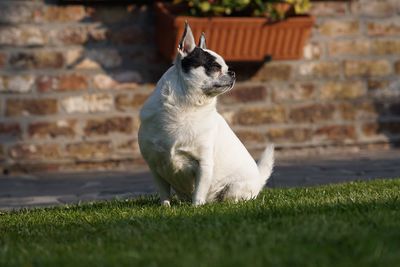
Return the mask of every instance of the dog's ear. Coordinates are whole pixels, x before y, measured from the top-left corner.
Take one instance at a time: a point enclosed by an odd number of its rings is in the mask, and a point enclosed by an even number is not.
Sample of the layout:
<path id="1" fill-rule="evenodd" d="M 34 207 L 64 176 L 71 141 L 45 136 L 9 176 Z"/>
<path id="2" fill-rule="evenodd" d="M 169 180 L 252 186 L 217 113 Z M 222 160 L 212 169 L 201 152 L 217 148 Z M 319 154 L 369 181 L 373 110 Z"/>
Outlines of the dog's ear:
<path id="1" fill-rule="evenodd" d="M 202 32 L 199 40 L 198 46 L 202 49 L 206 49 L 206 38 L 204 32 Z"/>
<path id="2" fill-rule="evenodd" d="M 193 51 L 196 46 L 192 31 L 189 25 L 186 20 L 183 35 L 180 42 L 179 41 L 178 51 L 182 56 L 186 56 L 188 54 Z"/>

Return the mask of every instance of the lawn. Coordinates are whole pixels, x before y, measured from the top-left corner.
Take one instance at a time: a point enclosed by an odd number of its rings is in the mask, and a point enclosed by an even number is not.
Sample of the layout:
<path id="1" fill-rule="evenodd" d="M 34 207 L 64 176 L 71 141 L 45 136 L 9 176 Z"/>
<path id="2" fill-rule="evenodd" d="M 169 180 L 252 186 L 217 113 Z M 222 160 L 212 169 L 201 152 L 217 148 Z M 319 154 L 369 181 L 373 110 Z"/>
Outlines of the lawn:
<path id="1" fill-rule="evenodd" d="M 174 202 L 172 208 L 159 207 L 156 197 L 145 197 L 135 200 L 106 202 L 45 209 L 27 210 L 0 214 L 0 266 L 224 266 L 391 266 L 400 266 L 400 179 L 342 184 L 310 188 L 282 189 L 266 189 L 256 200 L 238 203 L 219 203 L 195 208 L 186 203 Z"/>

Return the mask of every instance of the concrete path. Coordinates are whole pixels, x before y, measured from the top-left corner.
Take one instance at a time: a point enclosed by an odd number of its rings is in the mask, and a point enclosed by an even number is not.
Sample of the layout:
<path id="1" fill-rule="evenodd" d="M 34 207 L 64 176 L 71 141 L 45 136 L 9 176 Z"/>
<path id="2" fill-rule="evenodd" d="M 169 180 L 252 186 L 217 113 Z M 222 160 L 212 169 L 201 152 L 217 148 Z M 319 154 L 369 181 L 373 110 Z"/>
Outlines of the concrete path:
<path id="1" fill-rule="evenodd" d="M 41 174 L 14 176 L 0 176 L 0 210 L 11 210 L 26 207 L 52 206 L 65 204 L 118 198 L 125 199 L 147 194 L 155 193 L 155 187 L 148 172 L 115 172 L 111 173 L 97 172 L 92 173 L 66 174 Z M 375 151 L 359 154 L 338 155 L 320 158 L 277 159 L 276 167 L 272 176 L 268 182 L 267 186 L 272 188 L 285 187 L 312 186 L 333 183 L 346 182 L 356 180 L 365 180 L 381 178 L 400 178 L 400 150 L 392 150 L 388 151 Z"/>

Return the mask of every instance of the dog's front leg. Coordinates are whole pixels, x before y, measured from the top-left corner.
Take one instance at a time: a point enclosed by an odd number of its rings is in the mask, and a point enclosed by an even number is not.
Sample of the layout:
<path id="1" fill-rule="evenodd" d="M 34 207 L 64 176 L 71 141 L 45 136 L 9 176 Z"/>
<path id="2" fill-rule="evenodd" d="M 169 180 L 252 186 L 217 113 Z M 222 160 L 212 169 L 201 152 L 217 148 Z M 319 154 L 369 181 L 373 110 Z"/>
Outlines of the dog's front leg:
<path id="1" fill-rule="evenodd" d="M 196 206 L 205 204 L 207 195 L 210 188 L 212 179 L 213 171 L 213 165 L 212 154 L 209 156 L 205 157 L 199 161 L 199 171 L 197 172 L 196 179 L 195 188 L 192 203 Z"/>
<path id="2" fill-rule="evenodd" d="M 157 187 L 159 192 L 161 205 L 163 206 L 170 207 L 170 199 L 171 189 L 170 184 L 161 177 L 156 172 L 152 171 L 153 176 Z"/>

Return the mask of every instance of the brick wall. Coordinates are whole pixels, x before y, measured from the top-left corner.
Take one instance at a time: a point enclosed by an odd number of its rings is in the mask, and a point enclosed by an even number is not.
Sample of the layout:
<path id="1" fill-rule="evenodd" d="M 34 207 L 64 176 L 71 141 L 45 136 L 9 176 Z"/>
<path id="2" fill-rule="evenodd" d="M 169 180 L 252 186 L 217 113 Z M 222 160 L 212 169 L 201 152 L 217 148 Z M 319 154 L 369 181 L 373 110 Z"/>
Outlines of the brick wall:
<path id="1" fill-rule="evenodd" d="M 136 139 L 139 108 L 154 88 L 154 84 L 170 64 L 159 57 L 154 46 L 154 22 L 151 6 L 119 5 L 100 6 L 59 5 L 55 2 L 40 0 L 30 1 L 0 1 L 0 168 L 3 172 L 65 170 L 131 169 L 143 166 Z M 256 157 L 267 141 L 276 143 L 279 153 L 314 152 L 395 145 L 400 139 L 400 2 L 395 0 L 362 0 L 349 2 L 333 1 L 315 2 L 311 12 L 318 18 L 309 43 L 305 48 L 304 58 L 296 61 L 274 61 L 256 65 L 234 64 L 240 81 L 232 92 L 220 99 L 219 108 L 248 148 Z"/>

